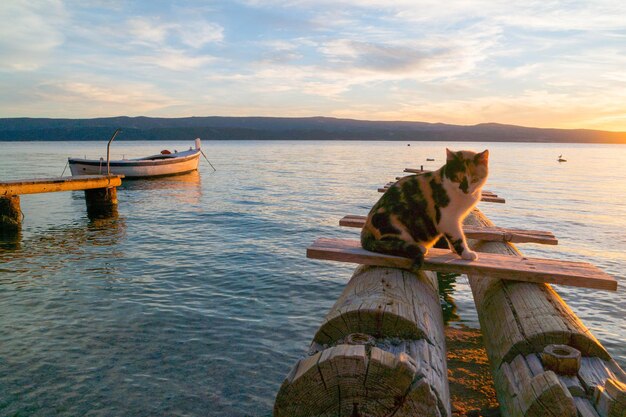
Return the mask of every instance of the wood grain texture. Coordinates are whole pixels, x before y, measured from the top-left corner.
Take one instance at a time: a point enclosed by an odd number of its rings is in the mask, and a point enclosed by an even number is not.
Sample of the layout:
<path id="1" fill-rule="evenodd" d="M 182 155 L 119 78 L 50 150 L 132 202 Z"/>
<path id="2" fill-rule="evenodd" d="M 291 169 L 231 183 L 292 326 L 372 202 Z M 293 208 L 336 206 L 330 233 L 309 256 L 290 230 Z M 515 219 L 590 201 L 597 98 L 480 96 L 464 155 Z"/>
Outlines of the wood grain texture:
<path id="1" fill-rule="evenodd" d="M 451 416 L 450 399 L 447 378 L 443 324 L 435 274 L 423 271 L 416 274 L 398 269 L 360 266 L 356 271 L 315 335 L 308 356 L 297 363 L 281 385 L 275 401 L 274 413 L 276 417 L 359 415 L 364 416 Z"/>
<path id="2" fill-rule="evenodd" d="M 605 387 L 610 379 L 623 382 L 626 378 L 624 372 L 568 306 L 549 285 L 502 280 L 479 274 L 469 274 L 468 278 L 473 294 L 502 412 L 505 416 L 575 416 L 596 417 L 601 407 L 614 407 L 610 410 L 618 410 L 613 397 L 602 394 L 597 404 L 590 400 L 592 394 Z M 580 368 L 577 374 L 571 376 L 557 375 L 546 368 L 539 358 L 539 354 L 548 344 L 565 344 L 581 351 L 582 355 Z M 521 256 L 520 252 L 509 243 L 469 240 L 470 246 L 476 251 Z M 493 227 L 493 223 L 476 209 L 466 220 L 466 225 L 477 227 Z"/>
<path id="3" fill-rule="evenodd" d="M 107 175 L 82 175 L 82 176 L 42 178 L 4 181 L 0 183 L 0 195 L 18 195 L 40 193 L 68 191 L 84 190 L 101 188 L 114 187 L 121 185 L 123 176 L 117 175 L 105 176 Z"/>
<path id="4" fill-rule="evenodd" d="M 425 257 L 422 269 L 440 272 L 447 272 L 471 274 L 479 274 L 493 278 L 528 282 L 547 283 L 615 291 L 617 287 L 617 280 L 589 263 L 536 258 L 517 257 L 500 254 L 481 253 L 478 260 L 470 261 L 462 259 L 450 251 L 445 249 L 431 248 Z M 346 239 L 318 238 L 307 249 L 307 257 L 314 259 L 330 260 L 371 265 L 411 269 L 414 261 L 407 258 L 382 254 L 363 250 L 358 240 Z"/>
<path id="5" fill-rule="evenodd" d="M 497 241 L 517 243 L 533 243 L 553 245 L 558 245 L 558 240 L 551 232 L 534 230 L 512 229 L 493 227 L 484 227 L 484 228 L 468 226 L 464 226 L 463 230 L 467 238 L 489 241 Z M 339 225 L 346 227 L 362 228 L 366 220 L 366 216 L 356 215 L 346 215 L 339 221 Z"/>
<path id="6" fill-rule="evenodd" d="M 498 197 L 491 194 L 482 195 L 482 196 L 480 201 L 484 202 L 499 203 L 505 203 L 506 201 L 504 198 Z M 378 193 L 385 193 L 393 183 L 389 183 L 384 186 L 377 189 Z"/>

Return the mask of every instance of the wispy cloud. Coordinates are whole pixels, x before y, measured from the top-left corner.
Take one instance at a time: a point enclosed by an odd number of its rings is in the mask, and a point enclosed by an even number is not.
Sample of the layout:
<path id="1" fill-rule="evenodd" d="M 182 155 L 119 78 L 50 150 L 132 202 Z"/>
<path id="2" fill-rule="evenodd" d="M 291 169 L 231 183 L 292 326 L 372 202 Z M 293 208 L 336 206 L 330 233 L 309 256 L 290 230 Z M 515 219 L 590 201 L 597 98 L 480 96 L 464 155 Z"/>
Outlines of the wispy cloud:
<path id="1" fill-rule="evenodd" d="M 196 20 L 183 23 L 174 23 L 170 21 L 164 22 L 162 18 L 149 18 L 143 17 L 130 19 L 127 24 L 129 33 L 132 37 L 132 41 L 143 45 L 152 46 L 158 46 L 170 44 L 173 42 L 178 41 L 187 46 L 194 48 L 200 48 L 212 42 L 218 42 L 223 40 L 223 27 L 215 23 L 202 20 Z"/>
<path id="2" fill-rule="evenodd" d="M 159 20 L 142 18 L 133 18 L 127 22 L 130 35 L 133 37 L 133 41 L 142 44 L 153 45 L 157 45 L 161 44 L 165 41 L 169 31 L 177 26 L 170 23 L 161 23 Z"/>
<path id="3" fill-rule="evenodd" d="M 140 83 L 126 83 L 118 85 L 112 85 L 104 80 L 97 83 L 67 81 L 44 83 L 36 87 L 35 92 L 41 100 L 50 104 L 54 103 L 76 110 L 86 102 L 92 103 L 90 117 L 98 116 L 98 109 L 105 109 L 110 111 L 120 106 L 136 108 L 138 112 L 144 112 L 148 113 L 164 107 L 178 105 L 178 101 L 155 90 L 150 84 Z"/>
<path id="4" fill-rule="evenodd" d="M 68 21 L 68 15 L 61 1 L 51 0 L 43 0 L 39 2 L 16 0 L 3 2 L 0 6 L 0 69 L 19 71 L 33 71 L 43 66 L 55 49 L 62 45 L 64 38 L 62 31 L 63 25 Z"/>
<path id="5" fill-rule="evenodd" d="M 607 0 L 588 2 L 512 2 L 497 0 L 451 0 L 444 5 L 438 0 L 270 0 L 180 4 L 169 1 L 152 3 L 52 0 L 33 2 L 13 0 L 0 3 L 0 88 L 0 109 L 6 116 L 36 116 L 40 114 L 76 117 L 89 115 L 150 114 L 181 116 L 193 114 L 330 115 L 372 119 L 397 119 L 470 124 L 489 121 L 549 126 L 588 127 L 626 130 L 625 103 L 626 32 L 623 25 L 626 3 Z"/>
<path id="6" fill-rule="evenodd" d="M 128 61 L 139 67 L 147 67 L 145 66 L 159 67 L 170 70 L 179 71 L 194 70 L 205 66 L 212 62 L 216 62 L 216 58 L 206 55 L 201 55 L 195 56 L 179 50 L 166 48 L 157 50 L 153 54 L 147 55 L 135 55 Z"/>

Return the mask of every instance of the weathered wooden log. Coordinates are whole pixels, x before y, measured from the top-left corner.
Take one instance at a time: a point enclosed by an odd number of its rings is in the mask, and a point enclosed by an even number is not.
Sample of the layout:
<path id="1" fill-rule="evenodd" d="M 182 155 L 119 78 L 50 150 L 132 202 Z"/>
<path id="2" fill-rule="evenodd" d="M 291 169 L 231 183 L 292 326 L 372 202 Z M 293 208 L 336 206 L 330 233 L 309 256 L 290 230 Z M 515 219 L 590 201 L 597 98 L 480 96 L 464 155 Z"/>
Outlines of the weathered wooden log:
<path id="1" fill-rule="evenodd" d="M 118 202 L 117 197 L 116 187 L 103 188 L 90 189 L 84 190 L 88 216 L 91 218 L 110 217 L 116 215 Z"/>
<path id="2" fill-rule="evenodd" d="M 360 266 L 314 336 L 308 357 L 298 361 L 283 383 L 276 397 L 274 412 L 275 417 L 320 416 L 449 416 L 450 409 L 442 315 L 438 296 L 436 276 L 432 273 L 422 272 L 416 274 L 398 269 Z"/>
<path id="3" fill-rule="evenodd" d="M 19 231 L 21 224 L 20 198 L 16 195 L 8 195 L 6 196 L 0 196 L 0 231 L 9 233 Z"/>
<path id="4" fill-rule="evenodd" d="M 568 416 L 619 415 L 620 399 L 625 395 L 622 383 L 626 380 L 626 375 L 599 342 L 558 295 L 548 284 L 528 283 L 497 279 L 477 274 L 469 273 L 469 282 L 472 290 L 502 412 L 506 416 Z M 580 367 L 575 375 L 559 375 L 546 367 L 539 358 L 539 354 L 550 344 L 566 345 L 579 351 L 582 355 Z M 482 252 L 522 256 L 510 243 L 469 240 L 470 245 L 476 250 Z M 477 227 L 494 225 L 480 211 L 476 210 L 466 220 L 464 224 Z M 604 388 L 610 385 L 613 395 Z M 589 400 L 595 392 L 597 398 Z M 618 381 L 614 385 L 610 381 Z"/>

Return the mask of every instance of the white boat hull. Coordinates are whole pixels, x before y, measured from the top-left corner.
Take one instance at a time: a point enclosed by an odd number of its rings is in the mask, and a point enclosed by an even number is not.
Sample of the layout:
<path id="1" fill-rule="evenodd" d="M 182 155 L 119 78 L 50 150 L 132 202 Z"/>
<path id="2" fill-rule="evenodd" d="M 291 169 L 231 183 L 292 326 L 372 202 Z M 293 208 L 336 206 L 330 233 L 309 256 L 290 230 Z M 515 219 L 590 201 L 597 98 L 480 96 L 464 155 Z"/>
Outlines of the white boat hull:
<path id="1" fill-rule="evenodd" d="M 143 159 L 121 160 L 110 161 L 110 170 L 111 174 L 120 175 L 124 175 L 126 179 L 131 178 L 141 178 L 167 176 L 184 174 L 197 170 L 199 161 L 200 149 L 196 149 L 191 151 L 182 152 L 179 154 L 174 154 L 170 157 L 164 157 L 152 159 Z M 99 175 L 103 174 L 107 174 L 107 164 L 106 160 L 93 160 L 74 158 L 69 158 L 68 161 L 72 176 L 79 175 L 95 174 Z"/>

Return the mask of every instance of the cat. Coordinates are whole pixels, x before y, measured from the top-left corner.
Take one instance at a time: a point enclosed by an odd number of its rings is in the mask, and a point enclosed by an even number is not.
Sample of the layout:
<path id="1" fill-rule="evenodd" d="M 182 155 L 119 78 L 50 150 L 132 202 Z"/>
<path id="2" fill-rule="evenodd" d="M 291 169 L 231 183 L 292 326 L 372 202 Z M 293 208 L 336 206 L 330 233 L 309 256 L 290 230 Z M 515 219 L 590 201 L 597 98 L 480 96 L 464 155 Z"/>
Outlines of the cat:
<path id="1" fill-rule="evenodd" d="M 369 213 L 361 233 L 361 243 L 363 248 L 370 251 L 406 257 L 414 260 L 413 268 L 418 269 L 423 265 L 424 256 L 430 248 L 443 236 L 451 249 L 463 259 L 470 260 L 478 260 L 478 255 L 468 247 L 462 226 L 463 220 L 481 199 L 481 188 L 487 180 L 489 150 L 478 153 L 471 151 L 453 151 L 446 149 L 447 155 L 446 164 L 436 171 L 404 177 L 389 187 Z"/>

